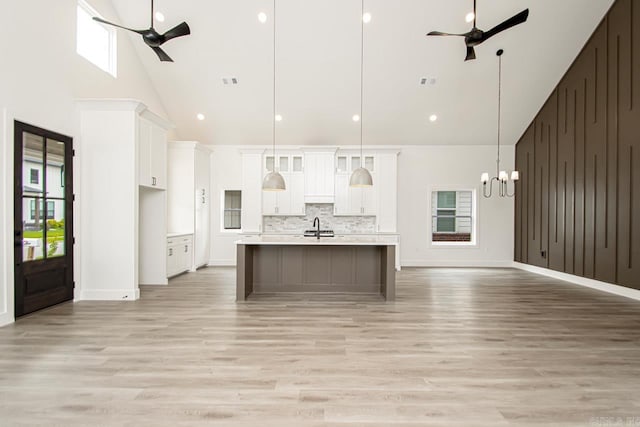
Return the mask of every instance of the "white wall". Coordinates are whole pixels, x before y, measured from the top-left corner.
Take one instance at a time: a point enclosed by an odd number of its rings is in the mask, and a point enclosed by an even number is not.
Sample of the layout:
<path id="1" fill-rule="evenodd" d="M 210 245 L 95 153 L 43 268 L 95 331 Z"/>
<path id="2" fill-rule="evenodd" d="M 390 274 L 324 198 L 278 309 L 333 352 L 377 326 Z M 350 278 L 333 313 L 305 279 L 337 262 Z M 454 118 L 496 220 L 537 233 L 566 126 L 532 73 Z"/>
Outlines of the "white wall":
<path id="1" fill-rule="evenodd" d="M 78 126 L 74 110 L 74 98 L 133 98 L 144 102 L 152 111 L 167 117 L 160 98 L 152 86 L 127 34 L 118 31 L 118 79 L 114 78 L 76 54 L 76 0 L 7 0 L 0 3 L 0 50 L 4 59 L 0 68 L 0 109 L 6 110 L 0 135 L 1 173 L 0 201 L 2 205 L 0 239 L 0 326 L 13 320 L 13 128 L 13 119 L 19 120 L 74 137 L 78 136 Z M 108 19 L 118 19 L 109 0 L 87 0 L 95 9 Z M 78 196 L 77 200 L 82 197 L 82 189 L 76 175 L 74 190 Z M 78 245 L 82 244 L 82 237 L 76 233 Z M 75 139 L 74 143 L 77 148 L 80 142 Z M 75 171 L 80 160 L 76 159 Z"/>
<path id="2" fill-rule="evenodd" d="M 495 172 L 496 146 L 403 146 L 399 157 L 398 168 L 398 230 L 400 234 L 401 250 L 401 265 L 406 266 L 500 266 L 511 265 L 513 258 L 514 224 L 514 206 L 513 199 L 507 198 L 501 199 L 495 195 L 490 199 L 485 199 L 482 195 L 482 189 L 479 183 L 481 173 L 487 171 L 493 176 Z M 429 237 L 431 229 L 430 208 L 430 194 L 432 190 L 450 189 L 476 189 L 477 199 L 477 247 L 462 246 L 452 247 L 432 246 Z M 513 146 L 502 147 L 502 168 L 510 171 L 514 166 L 515 150 Z"/>
<path id="3" fill-rule="evenodd" d="M 221 214 L 223 202 L 223 190 L 242 190 L 242 157 L 238 147 L 224 146 L 215 146 L 211 159 L 211 244 L 209 265 L 235 265 L 236 250 L 234 242 L 239 239 L 239 231 L 222 231 L 222 223 Z M 256 203 L 261 203 L 261 200 L 256 200 Z"/>
<path id="4" fill-rule="evenodd" d="M 401 246 L 400 261 L 403 266 L 509 266 L 513 259 L 513 226 L 514 206 L 513 199 L 495 197 L 485 200 L 479 182 L 481 173 L 485 171 L 495 174 L 496 146 L 397 146 L 401 151 L 398 160 L 398 228 Z M 432 246 L 430 242 L 430 194 L 433 189 L 475 189 L 478 203 L 477 212 L 478 229 L 476 246 L 453 247 Z M 212 240 L 210 265 L 233 265 L 235 261 L 235 247 L 233 242 L 238 239 L 238 233 L 224 233 L 220 231 L 221 193 L 225 189 L 230 190 L 241 189 L 241 155 L 238 147 L 216 146 L 212 158 Z M 511 170 L 514 164 L 514 146 L 502 148 L 502 164 L 504 169 Z"/>

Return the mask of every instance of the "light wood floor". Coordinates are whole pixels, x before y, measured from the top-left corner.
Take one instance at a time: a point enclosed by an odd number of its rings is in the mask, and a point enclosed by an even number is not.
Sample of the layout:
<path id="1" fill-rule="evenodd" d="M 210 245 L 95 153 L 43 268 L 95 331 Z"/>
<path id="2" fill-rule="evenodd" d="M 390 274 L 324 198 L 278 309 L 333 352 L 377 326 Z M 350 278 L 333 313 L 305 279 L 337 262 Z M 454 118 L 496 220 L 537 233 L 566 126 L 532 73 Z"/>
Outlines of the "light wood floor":
<path id="1" fill-rule="evenodd" d="M 234 269 L 210 268 L 172 280 L 168 287 L 143 287 L 140 302 L 84 302 L 62 305 L 19 320 L 16 324 L 0 329 L 0 426 L 62 425 L 195 426 L 201 425 L 238 426 L 502 426 L 513 425 L 640 426 L 640 302 L 511 269 L 406 269 L 398 273 L 397 302 L 387 303 L 376 297 L 340 295 L 306 297 L 263 295 L 237 305 L 234 301 Z"/>

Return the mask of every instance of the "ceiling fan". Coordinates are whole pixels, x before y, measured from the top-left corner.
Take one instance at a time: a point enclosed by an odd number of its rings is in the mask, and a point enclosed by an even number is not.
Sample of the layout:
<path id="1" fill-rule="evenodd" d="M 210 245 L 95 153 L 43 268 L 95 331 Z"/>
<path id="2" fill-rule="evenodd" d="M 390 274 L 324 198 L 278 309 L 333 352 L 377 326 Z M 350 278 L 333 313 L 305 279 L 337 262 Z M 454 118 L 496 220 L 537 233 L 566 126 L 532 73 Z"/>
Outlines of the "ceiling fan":
<path id="1" fill-rule="evenodd" d="M 465 61 L 476 59 L 475 51 L 474 47 L 482 43 L 491 37 L 516 25 L 523 23 L 527 20 L 529 13 L 529 9 L 526 9 L 501 23 L 486 32 L 481 30 L 476 27 L 476 0 L 474 0 L 473 21 L 473 27 L 468 33 L 458 34 L 445 33 L 437 31 L 432 31 L 427 34 L 429 36 L 460 36 L 464 37 L 467 50 Z"/>
<path id="2" fill-rule="evenodd" d="M 157 55 L 161 61 L 172 62 L 174 61 L 159 47 L 169 40 L 190 34 L 190 29 L 187 23 L 183 22 L 162 34 L 157 32 L 154 27 L 154 0 L 151 0 L 151 25 L 149 29 L 141 30 L 137 30 L 118 25 L 104 20 L 98 17 L 92 17 L 96 21 L 140 34 L 145 42 Z"/>

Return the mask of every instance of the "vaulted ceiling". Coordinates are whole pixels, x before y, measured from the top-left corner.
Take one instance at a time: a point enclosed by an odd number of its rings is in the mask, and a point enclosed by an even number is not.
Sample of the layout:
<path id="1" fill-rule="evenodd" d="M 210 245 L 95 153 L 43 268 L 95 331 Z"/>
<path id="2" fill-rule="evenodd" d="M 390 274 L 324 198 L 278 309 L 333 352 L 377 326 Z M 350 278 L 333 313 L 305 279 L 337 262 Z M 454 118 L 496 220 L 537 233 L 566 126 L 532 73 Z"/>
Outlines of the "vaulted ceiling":
<path id="1" fill-rule="evenodd" d="M 427 31 L 467 32 L 472 25 L 465 22 L 465 15 L 472 10 L 472 0 L 365 0 L 365 12 L 371 13 L 372 21 L 364 26 L 364 100 L 363 115 L 364 144 L 495 144 L 497 127 L 497 49 L 503 48 L 503 114 L 502 139 L 505 144 L 515 144 L 614 0 L 478 0 L 477 27 L 486 30 L 527 7 L 531 10 L 528 22 L 492 38 L 477 48 L 477 61 L 464 62 L 465 50 L 462 37 L 425 37 Z M 171 41 L 163 47 L 176 63 L 161 63 L 136 35 L 132 39 L 181 139 L 196 140 L 209 144 L 271 144 L 273 77 L 273 0 L 155 0 L 156 7 L 167 19 L 156 27 L 162 32 L 184 20 L 190 24 L 192 35 Z M 360 109 L 360 84 L 361 0 L 276 0 L 276 111 L 284 117 L 277 125 L 277 144 L 351 145 L 359 143 L 359 125 L 351 119 Z M 148 28 L 150 0 L 112 0 L 119 16 L 105 16 L 131 27 Z M 223 85 L 222 77 L 237 77 L 239 85 Z M 421 77 L 435 78 L 435 85 L 419 85 Z M 267 13 L 267 23 L 258 22 L 259 12 Z M 203 122 L 196 119 L 198 112 L 207 116 Z M 436 113 L 438 120 L 432 123 L 428 117 Z"/>

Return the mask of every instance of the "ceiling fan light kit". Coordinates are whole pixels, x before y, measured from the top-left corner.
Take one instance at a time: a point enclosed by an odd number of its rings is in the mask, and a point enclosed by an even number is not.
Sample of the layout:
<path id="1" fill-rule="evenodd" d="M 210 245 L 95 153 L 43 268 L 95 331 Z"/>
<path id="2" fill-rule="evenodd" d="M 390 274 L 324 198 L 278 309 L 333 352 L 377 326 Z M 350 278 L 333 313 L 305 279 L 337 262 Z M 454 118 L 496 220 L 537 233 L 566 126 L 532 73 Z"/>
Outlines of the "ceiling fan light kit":
<path id="1" fill-rule="evenodd" d="M 173 62 L 172 58 L 159 46 L 161 46 L 168 41 L 175 38 L 185 36 L 190 34 L 190 28 L 186 22 L 183 22 L 162 34 L 158 33 L 154 27 L 154 1 L 151 0 L 151 24 L 149 29 L 141 30 L 137 30 L 129 28 L 110 22 L 98 17 L 93 17 L 94 20 L 99 22 L 139 34 L 142 36 L 143 40 L 156 54 L 161 61 L 166 62 Z"/>
<path id="2" fill-rule="evenodd" d="M 496 176 L 490 178 L 487 172 L 482 173 L 480 179 L 483 186 L 483 196 L 486 198 L 490 198 L 493 194 L 493 185 L 494 181 L 498 183 L 498 193 L 500 197 L 513 197 L 515 194 L 515 184 L 519 179 L 519 172 L 515 170 L 511 172 L 511 174 L 504 170 L 500 170 L 500 141 L 501 119 L 501 87 L 502 61 L 503 49 L 499 49 L 496 53 L 499 60 L 498 83 L 498 110 L 497 133 L 497 149 L 496 172 Z M 512 192 L 509 192 L 508 187 L 509 179 L 514 183 L 514 188 Z"/>
<path id="3" fill-rule="evenodd" d="M 477 14 L 476 11 L 476 0 L 474 0 L 473 21 L 473 27 L 469 32 L 460 34 L 450 33 L 446 33 L 438 31 L 432 31 L 427 34 L 427 36 L 457 36 L 464 37 L 466 48 L 466 54 L 465 61 L 476 60 L 475 46 L 477 46 L 493 36 L 512 27 L 526 22 L 529 14 L 529 9 L 526 9 L 501 23 L 497 25 L 488 31 L 484 31 L 477 28 L 476 21 Z"/>

